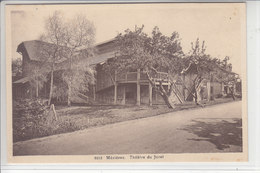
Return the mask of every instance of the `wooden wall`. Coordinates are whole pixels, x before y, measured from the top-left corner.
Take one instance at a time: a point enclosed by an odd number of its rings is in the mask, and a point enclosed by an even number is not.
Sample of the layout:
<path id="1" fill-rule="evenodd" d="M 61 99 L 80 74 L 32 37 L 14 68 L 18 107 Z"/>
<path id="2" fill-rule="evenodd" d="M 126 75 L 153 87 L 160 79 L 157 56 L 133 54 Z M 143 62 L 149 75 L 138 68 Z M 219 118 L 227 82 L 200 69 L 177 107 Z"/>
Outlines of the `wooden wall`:
<path id="1" fill-rule="evenodd" d="M 96 70 L 97 71 L 96 76 L 96 91 L 99 91 L 110 87 L 114 85 L 114 84 L 109 74 L 104 71 L 102 67 L 102 65 L 97 65 Z"/>

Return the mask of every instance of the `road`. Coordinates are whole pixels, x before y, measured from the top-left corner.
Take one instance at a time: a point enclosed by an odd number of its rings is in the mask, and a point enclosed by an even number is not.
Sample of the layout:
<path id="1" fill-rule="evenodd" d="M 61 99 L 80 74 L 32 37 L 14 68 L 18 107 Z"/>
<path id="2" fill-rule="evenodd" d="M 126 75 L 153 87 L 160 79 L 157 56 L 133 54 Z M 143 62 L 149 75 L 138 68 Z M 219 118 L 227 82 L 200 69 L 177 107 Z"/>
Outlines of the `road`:
<path id="1" fill-rule="evenodd" d="M 199 108 L 169 113 L 157 116 L 129 121 L 97 127 L 79 131 L 25 141 L 15 143 L 13 146 L 14 155 L 79 155 L 114 154 L 167 153 L 197 153 L 220 152 L 240 152 L 242 148 L 241 107 L 241 101 L 237 101 L 203 108 Z"/>

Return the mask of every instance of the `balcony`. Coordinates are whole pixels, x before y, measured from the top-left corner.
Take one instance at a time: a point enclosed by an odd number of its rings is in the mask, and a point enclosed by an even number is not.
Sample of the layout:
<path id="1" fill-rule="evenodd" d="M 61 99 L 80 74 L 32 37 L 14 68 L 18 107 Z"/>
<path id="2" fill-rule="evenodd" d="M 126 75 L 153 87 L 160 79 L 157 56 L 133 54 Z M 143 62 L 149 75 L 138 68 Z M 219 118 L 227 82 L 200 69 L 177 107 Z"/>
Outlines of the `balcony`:
<path id="1" fill-rule="evenodd" d="M 104 89 L 108 88 L 115 85 L 111 79 L 111 76 L 110 76 L 104 72 L 105 73 L 101 73 L 97 76 L 96 91 L 100 91 Z M 114 76 L 113 75 L 113 80 L 115 80 L 118 84 L 121 83 L 137 83 L 137 72 L 129 72 L 127 73 L 117 73 L 116 77 Z M 158 73 L 150 76 L 157 82 L 162 81 L 163 83 L 164 84 L 168 84 L 168 73 L 162 72 L 160 72 Z M 148 78 L 146 74 L 142 72 L 140 72 L 140 82 L 143 83 L 148 83 Z"/>
<path id="2" fill-rule="evenodd" d="M 117 81 L 119 83 L 133 83 L 137 82 L 137 72 L 129 72 L 125 74 L 117 74 L 116 82 Z M 168 73 L 163 72 L 159 72 L 156 74 L 150 76 L 156 81 L 159 81 L 168 82 L 169 77 L 168 74 Z M 147 77 L 146 73 L 140 72 L 140 82 L 148 82 L 148 75 Z"/>

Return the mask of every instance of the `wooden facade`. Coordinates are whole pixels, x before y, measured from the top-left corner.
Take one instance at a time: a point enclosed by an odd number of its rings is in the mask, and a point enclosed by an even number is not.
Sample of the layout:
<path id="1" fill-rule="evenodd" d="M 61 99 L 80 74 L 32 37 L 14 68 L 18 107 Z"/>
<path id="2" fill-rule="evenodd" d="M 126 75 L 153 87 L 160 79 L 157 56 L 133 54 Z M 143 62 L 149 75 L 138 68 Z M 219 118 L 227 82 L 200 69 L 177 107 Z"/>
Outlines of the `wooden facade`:
<path id="1" fill-rule="evenodd" d="M 207 79 L 202 80 L 197 89 L 198 99 L 199 101 L 204 100 L 214 100 L 214 98 L 222 96 L 224 93 L 224 84 L 223 82 L 219 82 L 213 79 L 213 77 L 210 78 L 212 79 L 206 80 Z M 183 82 L 183 83 L 185 86 L 183 93 L 184 97 L 186 101 L 191 101 L 194 99 L 192 95 L 193 92 L 194 94 L 194 80 L 197 76 L 196 67 L 197 69 L 196 64 L 190 64 L 190 66 L 182 72 Z"/>
<path id="2" fill-rule="evenodd" d="M 92 64 L 96 66 L 96 82 L 95 89 L 96 101 L 101 103 L 116 104 L 134 104 L 138 105 L 143 104 L 150 104 L 148 105 L 157 104 L 163 104 L 164 102 L 160 95 L 154 90 L 149 82 L 146 74 L 142 72 L 138 69 L 134 71 L 122 73 L 109 74 L 104 70 L 103 65 L 108 59 L 115 57 L 116 47 L 113 40 L 97 45 L 96 48 L 97 52 L 95 60 L 94 59 Z M 152 77 L 156 80 L 160 80 L 163 81 L 163 85 L 165 88 L 169 87 L 168 73 L 164 72 L 160 72 Z"/>
<path id="3" fill-rule="evenodd" d="M 96 89 L 97 101 L 100 102 L 118 104 L 134 104 L 138 105 L 143 104 L 164 104 L 162 97 L 152 88 L 148 80 L 147 75 L 139 70 L 117 74 L 108 74 L 103 68 L 103 64 L 108 58 L 113 58 L 110 53 L 110 57 L 104 58 L 105 53 L 99 52 L 96 58 L 102 57 L 103 62 L 97 63 L 96 68 L 97 74 Z M 196 73 L 191 65 L 186 73 L 179 75 L 176 81 L 176 91 L 180 100 L 184 101 L 193 101 L 193 97 L 192 94 L 194 78 L 196 77 Z M 211 100 L 219 95 L 223 94 L 224 90 L 223 84 L 215 81 L 203 80 L 199 87 L 199 91 L 198 100 Z M 152 76 L 154 80 L 163 81 L 163 84 L 166 89 L 170 86 L 168 73 L 164 72 L 158 72 L 156 75 Z M 111 44 L 113 45 L 113 42 L 106 42 L 103 48 L 101 44 L 99 46 L 103 52 L 110 52 L 104 48 L 109 48 L 114 47 L 111 51 L 115 51 L 114 46 L 107 46 L 107 45 Z"/>
<path id="4" fill-rule="evenodd" d="M 96 81 L 95 85 L 91 86 L 87 94 L 88 99 L 92 102 L 110 104 L 137 104 L 135 105 L 146 104 L 150 105 L 157 104 L 165 104 L 162 98 L 149 83 L 147 75 L 138 69 L 130 72 L 109 74 L 103 68 L 107 60 L 115 57 L 116 49 L 114 40 L 102 43 L 95 46 L 96 54 L 95 58 L 91 59 L 90 64 L 95 68 L 96 72 L 95 77 L 96 77 Z M 28 78 L 32 72 L 33 69 L 42 68 L 42 61 L 45 61 L 40 53 L 39 53 L 41 44 L 47 44 L 40 41 L 27 41 L 29 42 L 24 42 L 19 45 L 17 51 L 21 53 L 23 57 L 23 78 L 13 83 L 19 88 L 25 90 L 24 93 L 28 95 L 32 95 L 32 93 L 28 93 Z M 176 91 L 180 99 L 184 101 L 192 101 L 193 97 L 191 96 L 193 81 L 196 75 L 191 66 L 190 69 L 185 73 L 178 76 L 176 80 Z M 199 98 L 201 100 L 205 99 L 209 100 L 214 97 L 223 93 L 224 91 L 224 84 L 214 81 L 208 81 L 204 80 L 200 85 Z M 151 76 L 156 80 L 161 81 L 166 90 L 170 86 L 168 73 L 162 70 L 163 71 Z M 49 89 L 47 83 L 43 88 L 46 98 Z M 62 62 L 56 66 L 62 66 L 63 62 Z M 14 89 L 16 93 L 18 89 Z"/>
<path id="5" fill-rule="evenodd" d="M 39 90 L 38 91 L 37 87 L 33 86 L 30 84 L 31 78 L 33 75 L 33 73 L 37 73 L 37 70 L 42 70 L 44 71 L 43 63 L 46 59 L 41 59 L 42 57 L 39 52 L 39 47 L 41 47 L 41 41 L 33 40 L 35 41 L 30 41 L 22 42 L 22 43 L 18 45 L 17 52 L 19 52 L 22 56 L 22 78 L 13 81 L 13 85 L 12 89 L 13 93 L 13 98 L 32 98 L 37 96 L 38 94 L 40 97 L 44 97 L 47 92 L 47 85 L 45 84 L 43 85 L 43 89 Z"/>
<path id="6" fill-rule="evenodd" d="M 116 74 L 111 75 L 107 73 L 102 69 L 102 65 L 97 65 L 96 72 L 97 70 L 96 81 L 96 98 L 98 102 L 110 103 L 117 104 L 138 104 L 136 105 L 145 104 L 150 104 L 148 105 L 164 103 L 159 94 L 155 92 L 148 80 L 147 75 L 143 73 L 138 70 L 135 72 L 128 72 L 120 74 Z M 156 80 L 163 80 L 163 85 L 167 88 L 169 84 L 168 79 L 168 74 L 163 72 L 159 72 L 156 76 L 151 76 Z"/>

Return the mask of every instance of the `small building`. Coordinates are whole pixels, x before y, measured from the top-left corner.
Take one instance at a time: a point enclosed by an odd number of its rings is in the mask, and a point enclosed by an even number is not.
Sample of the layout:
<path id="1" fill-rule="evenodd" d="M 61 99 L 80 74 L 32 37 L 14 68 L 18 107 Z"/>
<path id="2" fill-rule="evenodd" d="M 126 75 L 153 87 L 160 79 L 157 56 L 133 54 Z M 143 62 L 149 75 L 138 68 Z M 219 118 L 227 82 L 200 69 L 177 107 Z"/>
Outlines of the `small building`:
<path id="1" fill-rule="evenodd" d="M 47 43 L 38 40 L 35 40 L 31 41 L 25 41 L 18 45 L 17 52 L 21 54 L 22 56 L 22 76 L 20 79 L 13 81 L 13 97 L 16 98 L 29 98 L 36 97 L 36 92 L 40 92 L 40 96 L 43 97 L 47 97 L 48 84 L 44 84 L 43 88 L 39 91 L 36 90 L 37 86 L 32 86 L 32 82 L 35 75 L 36 74 L 40 71 L 46 71 L 46 75 L 47 75 L 48 69 L 43 69 L 48 67 L 48 59 L 45 55 L 43 50 L 45 47 L 51 49 L 53 49 L 52 48 L 51 44 Z"/>
<path id="2" fill-rule="evenodd" d="M 186 101 L 193 101 L 194 98 L 193 95 L 195 92 L 195 88 L 198 96 L 198 101 L 205 100 L 212 100 L 217 97 L 221 97 L 223 95 L 224 91 L 224 84 L 222 81 L 218 81 L 214 76 L 215 75 L 208 75 L 211 77 L 208 79 L 204 79 L 200 81 L 199 80 L 199 84 L 196 83 L 196 84 L 194 82 L 198 75 L 197 76 L 198 72 L 197 65 L 194 63 L 190 63 L 188 67 L 182 71 L 183 85 L 184 85 L 183 90 L 183 94 Z M 196 85 L 198 85 L 196 87 L 193 86 Z"/>
<path id="3" fill-rule="evenodd" d="M 53 61 L 52 55 L 55 50 L 55 45 L 45 42 L 38 40 L 33 40 L 29 41 L 25 41 L 19 44 L 16 51 L 22 55 L 22 77 L 19 79 L 12 82 L 13 86 L 13 98 L 17 99 L 18 98 L 33 98 L 37 97 L 45 99 L 49 98 L 50 84 L 50 72 L 52 67 Z M 68 61 L 66 57 L 61 57 L 57 56 L 55 60 L 54 65 L 54 85 L 58 86 L 58 85 L 62 83 L 61 76 L 62 75 L 61 71 L 64 67 Z M 62 49 L 58 49 L 63 51 L 67 49 L 64 48 Z M 61 89 L 60 92 L 64 92 Z M 61 98 L 56 98 L 59 100 Z"/>

